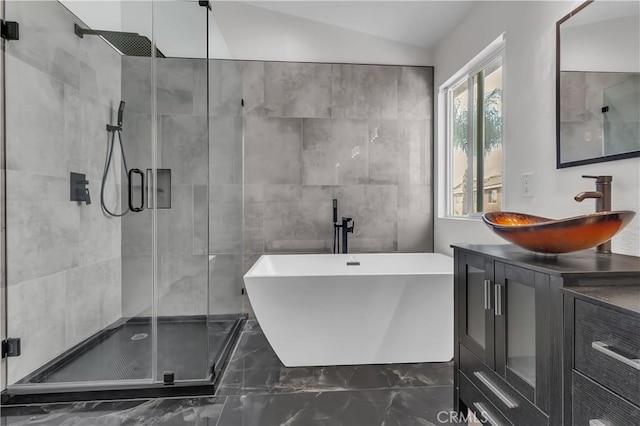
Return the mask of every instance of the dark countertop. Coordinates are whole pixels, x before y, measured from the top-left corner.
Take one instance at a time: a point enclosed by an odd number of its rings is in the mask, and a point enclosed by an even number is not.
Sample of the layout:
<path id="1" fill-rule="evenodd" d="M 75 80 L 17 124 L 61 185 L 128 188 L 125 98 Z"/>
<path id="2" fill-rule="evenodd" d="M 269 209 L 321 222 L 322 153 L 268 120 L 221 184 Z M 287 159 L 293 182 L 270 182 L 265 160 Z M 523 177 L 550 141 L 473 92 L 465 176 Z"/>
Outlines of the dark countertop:
<path id="1" fill-rule="evenodd" d="M 574 294 L 579 297 L 587 300 L 592 299 L 599 302 L 617 307 L 640 314 L 640 285 L 624 285 L 620 286 L 568 287 L 563 288 L 563 291 Z"/>
<path id="2" fill-rule="evenodd" d="M 617 277 L 637 277 L 640 284 L 640 257 L 617 254 L 607 254 L 597 253 L 593 250 L 588 250 L 572 253 L 553 255 L 537 254 L 520 248 L 512 244 L 496 245 L 452 244 L 451 247 L 467 251 L 473 252 L 499 260 L 507 261 L 512 264 L 552 275 L 564 277 L 578 277 L 588 275 L 593 278 L 611 277 L 613 274 Z"/>

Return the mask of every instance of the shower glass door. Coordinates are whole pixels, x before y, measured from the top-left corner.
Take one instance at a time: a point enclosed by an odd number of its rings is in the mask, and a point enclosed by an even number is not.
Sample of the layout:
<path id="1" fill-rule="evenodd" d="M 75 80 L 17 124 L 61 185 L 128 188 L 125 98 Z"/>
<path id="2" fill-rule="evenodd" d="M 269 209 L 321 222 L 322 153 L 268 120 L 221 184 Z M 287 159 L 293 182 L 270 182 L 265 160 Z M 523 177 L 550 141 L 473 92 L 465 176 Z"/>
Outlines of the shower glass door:
<path id="1" fill-rule="evenodd" d="M 7 203 L 7 336 L 20 339 L 21 355 L 7 358 L 8 389 L 28 393 L 37 388 L 69 389 L 110 384 L 122 386 L 151 383 L 153 372 L 153 273 L 153 218 L 150 211 L 128 212 L 128 170 L 152 167 L 153 140 L 152 135 L 153 96 L 149 84 L 132 86 L 122 75 L 130 52 L 107 32 L 134 31 L 141 34 L 123 39 L 142 59 L 137 70 L 143 81 L 152 81 L 151 40 L 152 2 L 136 2 L 136 14 L 127 16 L 112 8 L 116 2 L 6 1 L 5 19 L 20 23 L 20 38 L 5 42 L 6 109 Z M 121 100 L 133 90 L 140 95 L 135 102 L 127 102 L 118 121 Z M 79 19 L 88 6 L 93 12 L 93 23 Z M 140 181 L 135 176 L 134 193 L 140 194 Z"/>
<path id="2" fill-rule="evenodd" d="M 212 366 L 215 378 L 219 378 L 224 358 L 230 351 L 244 312 L 242 291 L 244 266 L 243 249 L 243 119 L 242 103 L 243 91 L 241 74 L 236 62 L 232 60 L 220 28 L 212 12 L 208 10 L 208 78 L 209 84 L 208 93 L 209 103 L 208 107 L 209 147 L 208 153 L 209 171 L 208 203 L 209 207 L 208 245 L 209 273 L 208 309 L 209 313 L 209 344 Z"/>
<path id="3" fill-rule="evenodd" d="M 209 212 L 208 199 L 209 153 L 207 117 L 207 8 L 200 6 L 199 2 L 177 1 L 163 1 L 154 3 L 154 32 L 157 46 L 163 56 L 155 59 L 156 75 L 155 83 L 157 128 L 158 132 L 155 159 L 157 167 L 154 179 L 157 189 L 155 206 L 156 222 L 156 292 L 157 358 L 156 381 L 190 381 L 207 379 L 209 374 L 208 321 L 208 220 Z"/>
<path id="4" fill-rule="evenodd" d="M 210 9 L 196 2 L 162 1 L 154 4 L 154 33 L 157 45 L 164 57 L 156 58 L 157 127 L 156 174 L 156 227 L 157 248 L 156 257 L 157 381 L 175 380 L 181 382 L 217 379 L 225 352 L 229 351 L 242 311 L 241 293 L 242 273 L 242 86 L 239 72 L 234 61 L 210 58 L 213 44 L 217 50 L 226 48 Z"/>
<path id="5" fill-rule="evenodd" d="M 7 1 L 5 19 L 20 24 L 20 40 L 6 41 L 6 52 L 7 202 L 8 337 L 20 339 L 21 354 L 7 359 L 9 392 L 22 393 L 91 389 L 155 388 L 165 385 L 209 385 L 217 378 L 242 323 L 242 228 L 243 218 L 242 81 L 210 9 L 193 1 L 61 1 Z"/>

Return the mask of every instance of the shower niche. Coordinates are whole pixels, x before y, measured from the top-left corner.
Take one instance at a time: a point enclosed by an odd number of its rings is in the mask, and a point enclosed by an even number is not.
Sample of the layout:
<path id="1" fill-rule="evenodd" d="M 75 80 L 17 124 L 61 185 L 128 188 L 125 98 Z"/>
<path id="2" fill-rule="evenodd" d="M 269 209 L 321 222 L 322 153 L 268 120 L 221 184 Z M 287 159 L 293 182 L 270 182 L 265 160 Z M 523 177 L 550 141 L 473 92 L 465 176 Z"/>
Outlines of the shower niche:
<path id="1" fill-rule="evenodd" d="M 212 393 L 245 318 L 242 294 L 242 82 L 235 62 L 225 54 L 208 50 L 208 39 L 221 36 L 211 9 L 196 2 L 173 1 L 151 2 L 6 1 L 5 18 L 20 24 L 20 39 L 7 41 L 4 53 L 6 86 L 6 127 L 7 305 L 6 320 L 8 337 L 19 339 L 21 352 L 2 361 L 8 383 L 3 402 L 82 399 L 98 393 L 105 397 Z"/>

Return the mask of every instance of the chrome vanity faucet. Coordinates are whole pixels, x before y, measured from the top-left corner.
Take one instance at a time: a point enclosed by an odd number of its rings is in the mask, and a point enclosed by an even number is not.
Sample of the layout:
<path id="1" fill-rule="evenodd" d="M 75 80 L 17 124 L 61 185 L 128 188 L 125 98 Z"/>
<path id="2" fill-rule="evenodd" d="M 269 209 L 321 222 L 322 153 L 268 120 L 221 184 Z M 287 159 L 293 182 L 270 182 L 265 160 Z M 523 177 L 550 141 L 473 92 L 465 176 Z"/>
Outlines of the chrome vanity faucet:
<path id="1" fill-rule="evenodd" d="M 596 213 L 608 211 L 611 211 L 611 188 L 612 176 L 606 175 L 599 176 L 583 175 L 582 178 L 591 178 L 596 179 L 596 191 L 581 192 L 574 197 L 576 201 L 581 202 L 585 199 L 590 198 L 596 198 Z M 596 251 L 603 253 L 611 253 L 611 240 L 609 240 L 597 246 Z"/>

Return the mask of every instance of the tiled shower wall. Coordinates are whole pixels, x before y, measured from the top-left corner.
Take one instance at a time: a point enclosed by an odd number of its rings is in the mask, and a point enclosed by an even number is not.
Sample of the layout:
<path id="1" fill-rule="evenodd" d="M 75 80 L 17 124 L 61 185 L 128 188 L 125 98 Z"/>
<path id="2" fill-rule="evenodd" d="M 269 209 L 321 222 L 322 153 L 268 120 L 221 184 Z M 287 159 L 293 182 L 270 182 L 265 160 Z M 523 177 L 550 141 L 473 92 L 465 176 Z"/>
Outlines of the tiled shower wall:
<path id="1" fill-rule="evenodd" d="M 560 77 L 562 87 L 560 105 L 560 118 L 562 146 L 562 160 L 566 162 L 636 150 L 639 138 L 640 118 L 637 113 L 632 112 L 626 116 L 622 115 L 619 107 L 615 105 L 618 97 L 617 93 L 625 93 L 625 86 L 618 86 L 625 82 L 629 83 L 638 79 L 638 74 L 631 73 L 613 72 L 563 71 Z M 609 106 L 609 112 L 602 113 L 603 106 Z"/>
<path id="2" fill-rule="evenodd" d="M 241 86 L 239 73 L 232 61 L 209 61 L 209 86 L 207 86 L 207 64 L 205 59 L 166 58 L 156 60 L 157 83 L 158 168 L 171 169 L 171 208 L 157 210 L 158 287 L 156 295 L 158 299 L 158 316 L 220 314 L 236 314 L 242 311 L 241 287 L 242 249 L 242 169 Z M 129 167 L 145 170 L 152 165 L 151 58 L 124 57 L 122 67 L 123 98 L 126 104 L 123 134 Z M 151 315 L 152 257 L 152 224 L 151 209 L 129 214 L 122 220 L 123 291 L 122 308 L 124 317 Z M 207 133 L 207 119 L 210 125 L 210 138 Z M 207 89 L 211 95 L 207 109 Z"/>
<path id="3" fill-rule="evenodd" d="M 11 337 L 21 337 L 22 356 L 8 360 L 8 384 L 12 383 L 112 322 L 120 318 L 120 267 L 120 220 L 104 216 L 99 205 L 100 181 L 106 147 L 105 124 L 111 121 L 120 98 L 120 55 L 97 37 L 78 38 L 73 32 L 73 23 L 80 22 L 57 1 L 30 2 L 10 1 L 6 3 L 6 18 L 20 23 L 20 40 L 7 42 L 6 70 L 7 136 L 7 212 L 8 332 Z M 93 202 L 90 206 L 69 201 L 69 172 L 86 173 Z M 116 193 L 114 183 L 106 188 L 109 195 Z M 112 197 L 108 200 L 117 204 L 118 200 Z"/>
<path id="4" fill-rule="evenodd" d="M 327 253 L 332 251 L 332 198 L 338 198 L 339 215 L 352 217 L 355 222 L 355 233 L 349 236 L 350 252 L 429 252 L 433 249 L 431 180 L 433 68 L 423 67 L 240 61 L 244 88 L 245 194 L 245 269 L 264 253 L 314 252 Z"/>

